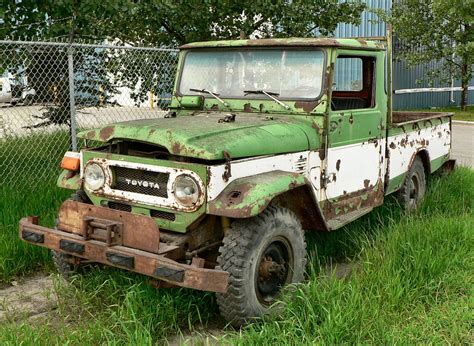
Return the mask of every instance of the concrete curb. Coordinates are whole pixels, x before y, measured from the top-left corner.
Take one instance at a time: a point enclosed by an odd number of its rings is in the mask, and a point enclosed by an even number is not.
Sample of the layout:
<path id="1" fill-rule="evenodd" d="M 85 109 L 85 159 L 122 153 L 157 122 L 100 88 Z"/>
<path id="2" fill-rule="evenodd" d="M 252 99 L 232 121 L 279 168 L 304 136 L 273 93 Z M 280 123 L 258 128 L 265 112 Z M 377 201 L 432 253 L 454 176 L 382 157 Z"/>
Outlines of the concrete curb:
<path id="1" fill-rule="evenodd" d="M 474 121 L 467 121 L 453 120 L 452 123 L 457 124 L 472 125 L 474 125 Z"/>

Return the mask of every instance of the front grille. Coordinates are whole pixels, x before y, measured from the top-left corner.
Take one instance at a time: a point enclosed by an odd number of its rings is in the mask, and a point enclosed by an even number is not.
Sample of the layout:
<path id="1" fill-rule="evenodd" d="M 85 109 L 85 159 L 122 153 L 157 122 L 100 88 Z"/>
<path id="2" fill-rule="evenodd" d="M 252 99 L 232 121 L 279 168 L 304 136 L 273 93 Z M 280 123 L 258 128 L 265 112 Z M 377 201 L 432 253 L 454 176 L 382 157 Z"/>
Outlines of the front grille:
<path id="1" fill-rule="evenodd" d="M 150 216 L 155 218 L 159 218 L 172 221 L 175 221 L 175 214 L 163 211 L 155 210 L 150 210 Z"/>
<path id="2" fill-rule="evenodd" d="M 156 172 L 144 170 L 113 166 L 111 168 L 114 174 L 114 180 L 112 188 L 118 190 L 165 198 L 168 198 L 167 187 L 169 177 L 169 173 Z"/>
<path id="3" fill-rule="evenodd" d="M 132 208 L 130 205 L 125 204 L 116 202 L 110 202 L 112 201 L 108 202 L 108 207 L 112 209 L 124 211 L 129 212 L 131 212 Z"/>

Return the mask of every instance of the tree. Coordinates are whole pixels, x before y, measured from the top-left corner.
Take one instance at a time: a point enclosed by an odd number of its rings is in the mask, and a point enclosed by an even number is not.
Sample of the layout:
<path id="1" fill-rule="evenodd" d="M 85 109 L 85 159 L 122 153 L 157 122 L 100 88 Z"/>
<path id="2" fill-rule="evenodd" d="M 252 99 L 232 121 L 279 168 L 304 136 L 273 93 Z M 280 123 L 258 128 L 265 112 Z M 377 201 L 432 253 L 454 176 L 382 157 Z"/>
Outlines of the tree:
<path id="1" fill-rule="evenodd" d="M 331 34 L 339 23 L 359 23 L 361 13 L 366 7 L 360 0 L 350 0 L 343 2 L 336 0 L 255 0 L 251 1 L 207 0 L 164 0 L 158 1 L 132 0 L 44 0 L 40 1 L 28 0 L 0 0 L 2 4 L 0 11 L 0 38 L 32 39 L 64 38 L 69 39 L 119 40 L 132 45 L 176 45 L 195 41 L 217 39 L 238 39 L 242 31 L 247 37 L 257 32 L 262 37 L 285 37 L 294 36 L 307 37 Z"/>
<path id="2" fill-rule="evenodd" d="M 69 42 L 84 40 L 100 42 L 111 41 L 134 46 L 175 46 L 189 42 L 196 41 L 239 38 L 242 34 L 247 37 L 288 37 L 292 36 L 307 37 L 332 34 L 339 22 L 357 24 L 360 20 L 360 15 L 366 6 L 359 0 L 350 0 L 343 2 L 336 0 L 255 0 L 251 1 L 211 0 L 100 0 L 41 0 L 0 0 L 0 38 L 41 40 L 54 38 Z M 113 59 L 101 58 L 117 85 L 126 86 L 135 91 L 131 94 L 137 103 L 145 98 L 148 90 L 163 94 L 172 84 L 174 70 L 167 66 L 160 66 L 150 73 L 151 68 L 144 70 L 137 69 L 141 66 L 157 66 L 160 57 L 132 52 L 118 55 Z M 61 124 L 67 121 L 68 91 L 67 74 L 63 73 L 55 85 L 60 86 L 56 107 L 45 112 L 44 124 Z M 60 67 L 54 61 L 44 60 L 42 62 L 58 72 L 68 67 L 62 62 Z M 75 68 L 90 69 L 79 61 L 75 61 Z M 100 84 L 106 84 L 107 71 L 101 71 L 100 76 L 105 77 Z M 97 82 L 82 82 L 92 88 Z M 100 75 L 89 73 L 88 78 L 96 78 Z M 105 96 L 108 89 L 102 88 Z M 42 86 L 40 90 L 48 90 Z"/>
<path id="3" fill-rule="evenodd" d="M 395 1 L 390 16 L 385 16 L 386 20 L 392 23 L 395 35 L 401 40 L 403 49 L 400 53 L 401 57 L 411 65 L 436 61 L 438 67 L 430 71 L 429 80 L 436 78 L 442 81 L 450 80 L 452 76 L 461 81 L 461 108 L 465 111 L 468 103 L 468 84 L 472 77 L 474 58 L 474 0 L 400 0 Z"/>

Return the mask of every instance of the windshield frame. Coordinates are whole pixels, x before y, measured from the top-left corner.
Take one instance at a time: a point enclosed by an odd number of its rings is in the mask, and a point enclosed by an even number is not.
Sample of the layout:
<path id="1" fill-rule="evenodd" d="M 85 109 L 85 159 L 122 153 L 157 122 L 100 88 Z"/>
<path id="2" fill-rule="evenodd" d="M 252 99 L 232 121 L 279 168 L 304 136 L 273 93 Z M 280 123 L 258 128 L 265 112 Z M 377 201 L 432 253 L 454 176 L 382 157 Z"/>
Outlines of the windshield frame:
<path id="1" fill-rule="evenodd" d="M 183 74 L 185 61 L 188 54 L 194 51 L 206 52 L 227 51 L 244 51 L 267 50 L 274 50 L 278 51 L 285 50 L 312 51 L 320 51 L 323 55 L 323 66 L 321 78 L 321 89 L 320 94 L 313 98 L 293 97 L 283 97 L 277 96 L 278 99 L 282 101 L 294 101 L 315 102 L 321 99 L 321 97 L 325 94 L 327 85 L 327 80 L 326 76 L 327 72 L 327 62 L 328 54 L 327 49 L 320 47 L 291 47 L 282 46 L 278 47 L 246 47 L 224 48 L 206 48 L 186 49 L 182 57 L 182 61 L 179 68 L 179 73 L 177 81 L 175 94 L 180 97 L 185 96 L 196 96 L 193 94 L 183 94 L 180 92 L 182 76 Z M 222 99 L 235 100 L 240 100 L 271 101 L 265 95 L 253 94 L 249 94 L 249 96 L 234 96 L 236 97 L 227 96 L 221 97 Z M 207 97 L 203 95 L 205 99 Z"/>

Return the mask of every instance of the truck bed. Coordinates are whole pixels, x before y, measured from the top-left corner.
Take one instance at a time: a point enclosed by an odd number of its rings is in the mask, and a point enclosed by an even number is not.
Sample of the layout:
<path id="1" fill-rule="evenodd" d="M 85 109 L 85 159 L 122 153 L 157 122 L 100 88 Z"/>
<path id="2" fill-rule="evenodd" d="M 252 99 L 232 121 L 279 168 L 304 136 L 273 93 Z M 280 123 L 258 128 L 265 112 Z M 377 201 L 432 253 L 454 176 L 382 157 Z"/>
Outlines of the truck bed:
<path id="1" fill-rule="evenodd" d="M 392 113 L 392 122 L 389 126 L 387 133 L 387 150 L 388 168 L 387 172 L 388 184 L 387 192 L 390 193 L 397 190 L 403 182 L 405 175 L 414 159 L 418 155 L 422 158 L 427 174 L 434 172 L 442 166 L 450 158 L 451 142 L 451 119 L 452 113 L 414 112 L 405 112 L 399 111 Z"/>
<path id="2" fill-rule="evenodd" d="M 397 111 L 392 112 L 392 122 L 393 126 L 400 126 L 404 124 L 412 123 L 423 120 L 429 120 L 439 118 L 448 117 L 452 116 L 452 113 L 434 112 L 419 112 Z"/>

